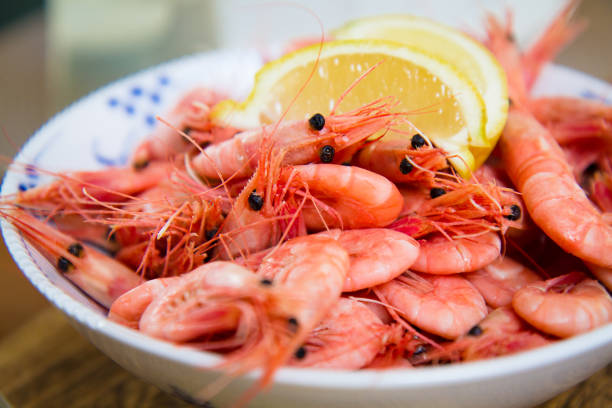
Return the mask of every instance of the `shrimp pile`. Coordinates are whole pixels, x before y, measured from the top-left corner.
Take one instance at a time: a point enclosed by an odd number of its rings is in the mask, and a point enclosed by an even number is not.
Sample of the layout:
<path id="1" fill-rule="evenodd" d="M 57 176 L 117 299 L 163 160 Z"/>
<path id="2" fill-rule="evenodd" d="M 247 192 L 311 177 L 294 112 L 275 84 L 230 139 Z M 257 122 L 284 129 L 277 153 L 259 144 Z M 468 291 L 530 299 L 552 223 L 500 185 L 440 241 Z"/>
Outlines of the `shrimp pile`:
<path id="1" fill-rule="evenodd" d="M 523 53 L 514 45 L 510 17 L 506 23 L 489 16 L 485 43 L 507 71 L 511 101 L 508 119 L 496 152 L 468 181 L 458 176 L 449 165 L 447 154 L 422 134 L 391 142 L 380 136 L 407 120 L 407 114 L 394 112 L 392 96 L 370 102 L 348 113 L 314 114 L 307 120 L 284 121 L 254 129 L 223 128 L 212 123 L 207 113 L 223 96 L 200 87 L 184 96 L 155 131 L 136 150 L 129 166 L 92 172 L 57 173 L 55 182 L 4 198 L 0 215 L 11 222 L 67 279 L 108 310 L 108 319 L 158 339 L 223 354 L 223 369 L 230 378 L 258 368 L 262 372 L 256 389 L 269 385 L 277 369 L 283 365 L 343 369 L 410 367 L 482 359 L 519 352 L 591 330 L 612 322 L 612 212 L 612 108 L 593 102 L 563 98 L 534 98 L 528 93 L 544 64 L 581 29 L 570 20 L 572 1 L 532 47 Z"/>

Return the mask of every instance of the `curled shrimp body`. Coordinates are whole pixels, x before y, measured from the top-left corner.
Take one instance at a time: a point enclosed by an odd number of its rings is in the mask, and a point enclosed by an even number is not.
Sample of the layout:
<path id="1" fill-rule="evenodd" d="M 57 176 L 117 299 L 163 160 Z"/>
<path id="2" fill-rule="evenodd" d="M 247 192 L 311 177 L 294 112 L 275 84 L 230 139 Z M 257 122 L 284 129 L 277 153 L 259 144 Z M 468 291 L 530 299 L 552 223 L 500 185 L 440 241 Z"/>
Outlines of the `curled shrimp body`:
<path id="1" fill-rule="evenodd" d="M 453 360 L 470 361 L 495 357 L 527 350 L 549 344 L 551 341 L 526 324 L 510 307 L 501 307 L 494 310 L 466 334 L 449 344 L 444 345 L 444 354 Z"/>
<path id="2" fill-rule="evenodd" d="M 337 240 L 350 256 L 350 267 L 343 288 L 344 293 L 369 288 L 389 281 L 402 274 L 413 264 L 419 253 L 419 245 L 417 241 L 405 234 L 387 229 L 375 228 L 371 229 L 346 230 L 339 233 Z"/>
<path id="3" fill-rule="evenodd" d="M 456 239 L 449 239 L 440 235 L 435 235 L 426 240 L 420 240 L 420 251 L 418 256 L 411 268 L 415 271 L 433 274 L 450 274 L 467 272 L 471 272 L 484 267 L 492 262 L 499 257 L 501 248 L 501 241 L 498 234 L 494 232 L 490 232 L 480 236 Z"/>
<path id="4" fill-rule="evenodd" d="M 508 173 L 521 193 L 533 221 L 564 250 L 586 261 L 603 267 L 612 268 L 612 227 L 588 199 L 583 191 L 575 181 L 570 167 L 567 163 L 558 145 L 546 130 L 527 112 L 514 108 L 509 113 L 508 120 L 500 141 L 501 151 Z"/>
<path id="5" fill-rule="evenodd" d="M 397 218 L 403 206 L 403 198 L 395 185 L 384 177 L 370 171 L 352 166 L 344 166 L 332 164 L 308 164 L 288 167 L 281 175 L 281 181 L 287 183 L 291 181 L 296 182 L 298 187 L 306 185 L 309 196 L 314 197 L 304 208 L 302 212 L 307 227 L 311 230 L 322 230 L 327 227 L 332 228 L 340 227 L 349 229 L 366 228 L 374 228 L 387 226 Z"/>
<path id="6" fill-rule="evenodd" d="M 410 272 L 375 288 L 377 295 L 385 302 L 397 309 L 399 314 L 405 317 L 409 322 L 426 331 L 448 339 L 454 339 L 464 334 L 487 315 L 487 308 L 484 300 L 478 291 L 465 279 L 458 276 L 441 276 L 425 274 L 417 274 Z"/>
<path id="7" fill-rule="evenodd" d="M 0 215 L 10 221 L 25 237 L 30 243 L 36 247 L 47 260 L 57 267 L 61 273 L 79 288 L 97 302 L 106 307 L 110 307 L 114 300 L 141 283 L 141 278 L 133 271 L 112 258 L 90 247 L 85 246 L 72 237 L 62 233 L 20 209 L 14 208 L 6 211 L 2 211 Z"/>
<path id="8" fill-rule="evenodd" d="M 139 330 L 154 337 L 177 342 L 185 342 L 227 331 L 234 330 L 242 324 L 248 327 L 250 319 L 257 319 L 250 308 L 271 301 L 269 291 L 260 284 L 260 280 L 249 270 L 229 262 L 212 262 L 201 266 L 171 282 L 171 284 L 161 289 L 158 285 L 149 287 L 159 289 L 139 320 Z M 146 300 L 147 290 L 143 288 Z M 239 343 L 244 339 L 236 339 Z M 240 335 L 239 330 L 235 335 Z M 249 333 L 243 334 L 248 337 Z"/>
<path id="9" fill-rule="evenodd" d="M 321 130 L 317 126 L 313 127 L 308 119 L 304 120 L 283 122 L 241 132 L 237 134 L 230 140 L 205 148 L 202 153 L 192 159 L 192 167 L 200 176 L 214 179 L 231 177 L 249 177 L 259 162 L 261 151 L 260 147 L 263 139 L 270 138 L 274 155 L 282 154 L 282 165 L 295 164 L 303 164 L 320 160 L 330 162 L 338 152 L 347 149 L 353 150 L 375 133 L 389 127 L 398 115 L 390 113 L 386 101 L 375 101 L 348 113 L 326 116 Z M 322 160 L 322 148 L 331 153 Z"/>
<path id="10" fill-rule="evenodd" d="M 569 165 L 563 152 L 548 130 L 539 123 L 529 111 L 530 103 L 527 91 L 529 82 L 524 75 L 522 56 L 514 43 L 508 39 L 509 28 L 504 28 L 493 16 L 488 20 L 489 46 L 506 72 L 509 84 L 509 93 L 513 103 L 509 110 L 507 121 L 499 142 L 502 158 L 507 172 L 514 184 L 520 192 L 533 221 L 564 250 L 588 262 L 607 268 L 612 268 L 612 227 L 588 199 L 584 192 L 574 179 L 571 166 Z M 571 6 L 560 14 L 559 21 L 562 28 L 565 20 L 571 14 Z"/>
<path id="11" fill-rule="evenodd" d="M 302 348 L 303 352 L 294 356 L 289 364 L 294 366 L 324 368 L 358 369 L 370 363 L 384 347 L 385 341 L 392 328 L 382 323 L 378 317 L 365 305 L 355 300 L 345 298 L 341 298 L 317 327 L 309 334 Z"/>
<path id="12" fill-rule="evenodd" d="M 209 117 L 210 108 L 220 101 L 227 98 L 226 96 L 210 89 L 204 88 L 195 88 L 183 96 L 172 110 L 163 117 L 165 123 L 158 123 L 153 132 L 136 148 L 131 161 L 133 166 L 137 168 L 143 167 L 153 160 L 163 160 L 175 154 L 186 151 L 192 147 L 189 142 L 179 131 L 183 132 L 198 144 L 203 143 L 220 141 L 232 136 L 237 130 L 230 128 L 220 128 L 212 126 Z"/>
<path id="13" fill-rule="evenodd" d="M 125 293 L 116 299 L 111 305 L 108 316 L 109 320 L 116 322 L 123 325 L 134 329 L 138 329 L 141 316 L 153 300 L 167 287 L 177 281 L 178 277 L 171 277 L 169 278 L 160 278 L 147 281 Z"/>
<path id="14" fill-rule="evenodd" d="M 471 282 L 479 291 L 483 296 L 488 305 L 494 308 L 511 305 L 513 296 L 516 291 L 529 284 L 540 280 L 540 277 L 533 271 L 508 257 L 501 257 L 483 268 L 473 272 L 462 275 Z"/>
<path id="15" fill-rule="evenodd" d="M 441 149 L 427 145 L 417 148 L 410 148 L 409 144 L 403 139 L 380 140 L 370 144 L 359 152 L 356 160 L 358 165 L 382 175 L 394 182 L 416 183 L 427 186 L 432 184 L 435 172 L 449 167 L 445 152 Z"/>
<path id="16" fill-rule="evenodd" d="M 546 333 L 563 338 L 586 332 L 612 321 L 612 299 L 605 289 L 597 281 L 590 279 L 580 279 L 584 276 L 578 273 L 571 273 L 547 280 L 532 283 L 516 292 L 513 298 L 512 305 L 517 314 L 533 326 Z"/>

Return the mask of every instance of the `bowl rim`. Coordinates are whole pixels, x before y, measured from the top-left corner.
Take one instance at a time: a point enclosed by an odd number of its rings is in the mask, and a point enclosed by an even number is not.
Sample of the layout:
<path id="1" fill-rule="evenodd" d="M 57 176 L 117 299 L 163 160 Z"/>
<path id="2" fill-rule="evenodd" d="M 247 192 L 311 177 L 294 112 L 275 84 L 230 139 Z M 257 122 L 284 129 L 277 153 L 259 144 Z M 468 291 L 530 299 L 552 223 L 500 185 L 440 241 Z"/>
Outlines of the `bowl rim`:
<path id="1" fill-rule="evenodd" d="M 374 385 L 380 389 L 399 388 L 433 387 L 463 384 L 527 372 L 537 367 L 541 368 L 574 358 L 593 350 L 612 343 L 612 323 L 593 331 L 535 349 L 493 359 L 439 366 L 412 368 L 395 368 L 383 370 L 369 369 L 354 371 L 345 370 L 281 367 L 275 375 L 274 384 L 341 389 L 360 389 Z M 7 248 L 21 271 L 33 285 L 56 307 L 68 316 L 88 328 L 116 341 L 152 354 L 158 357 L 205 370 L 214 370 L 224 359 L 212 353 L 199 351 L 188 346 L 181 346 L 155 339 L 110 321 L 100 313 L 74 299 L 51 282 L 42 271 L 23 238 L 10 223 L 2 218 L 0 226 Z M 217 50 L 188 55 L 146 68 L 109 83 L 72 103 L 45 122 L 26 142 L 14 158 L 19 159 L 40 139 L 44 137 L 47 128 L 70 114 L 75 107 L 93 98 L 107 88 L 121 84 L 155 69 L 171 69 L 173 65 L 184 63 L 197 63 L 200 58 L 220 58 L 229 53 L 245 52 L 243 50 Z M 610 85 L 601 80 L 576 70 L 558 65 L 553 65 L 546 68 L 545 72 L 556 71 L 565 75 L 581 77 L 599 87 L 610 89 Z M 0 195 L 6 195 L 9 182 L 15 175 L 9 169 L 5 174 L 0 191 Z M 252 378 L 257 377 L 257 370 L 245 375 Z"/>

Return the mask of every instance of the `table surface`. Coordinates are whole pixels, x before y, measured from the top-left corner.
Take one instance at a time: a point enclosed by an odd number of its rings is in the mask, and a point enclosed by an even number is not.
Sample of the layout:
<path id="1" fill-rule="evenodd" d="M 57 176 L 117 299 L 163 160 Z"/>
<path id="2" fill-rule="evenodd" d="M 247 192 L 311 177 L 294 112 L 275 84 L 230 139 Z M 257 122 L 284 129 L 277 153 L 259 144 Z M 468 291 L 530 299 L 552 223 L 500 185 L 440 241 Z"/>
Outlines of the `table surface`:
<path id="1" fill-rule="evenodd" d="M 87 407 L 137 407 L 141 408 L 156 407 L 188 407 L 192 405 L 177 399 L 146 383 L 124 370 L 95 348 L 76 331 L 62 313 L 49 306 L 0 342 L 0 391 L 4 397 L 4 405 L 20 408 Z M 538 407 L 543 408 L 596 408 L 612 406 L 612 363 L 585 381 Z M 0 397 L 0 408 L 4 407 Z"/>

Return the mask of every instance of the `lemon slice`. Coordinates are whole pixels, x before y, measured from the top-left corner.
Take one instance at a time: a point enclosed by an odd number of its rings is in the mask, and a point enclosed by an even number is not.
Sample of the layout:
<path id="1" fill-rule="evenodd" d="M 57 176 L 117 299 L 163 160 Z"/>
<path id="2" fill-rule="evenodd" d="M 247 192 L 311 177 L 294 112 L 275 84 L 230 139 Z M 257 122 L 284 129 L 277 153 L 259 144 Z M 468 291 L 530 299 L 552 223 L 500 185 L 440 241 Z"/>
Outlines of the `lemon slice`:
<path id="1" fill-rule="evenodd" d="M 449 64 L 419 50 L 399 44 L 380 40 L 345 40 L 328 42 L 320 49 L 319 45 L 304 48 L 265 65 L 256 75 L 254 88 L 246 101 L 240 103 L 230 100 L 219 103 L 211 112 L 211 119 L 214 123 L 241 128 L 251 128 L 277 121 L 297 96 L 284 119 L 307 119 L 316 113 L 327 115 L 352 83 L 374 65 L 380 64 L 359 82 L 341 101 L 335 112 L 347 112 L 381 97 L 394 96 L 400 103 L 393 109 L 403 112 L 415 112 L 406 117 L 414 125 L 406 131 L 409 137 L 418 130 L 456 157 L 451 161 L 461 175 L 469 175 L 469 170 L 474 168 L 476 162 L 469 146 L 487 147 L 485 128 L 486 120 L 484 102 L 474 85 Z M 407 137 L 403 132 L 396 133 L 394 137 Z M 298 91 L 306 82 L 307 86 L 298 95 Z M 314 67 L 314 75 L 308 79 Z"/>
<path id="2" fill-rule="evenodd" d="M 379 39 L 395 41 L 425 50 L 429 53 L 452 64 L 471 81 L 478 89 L 485 103 L 487 119 L 486 128 L 486 138 L 490 149 L 472 149 L 476 159 L 476 166 L 482 164 L 496 143 L 504 127 L 508 109 L 508 100 L 505 73 L 493 55 L 482 45 L 461 32 L 425 18 L 408 15 L 390 15 L 386 16 L 371 17 L 355 20 L 334 31 L 333 36 L 337 39 Z"/>

